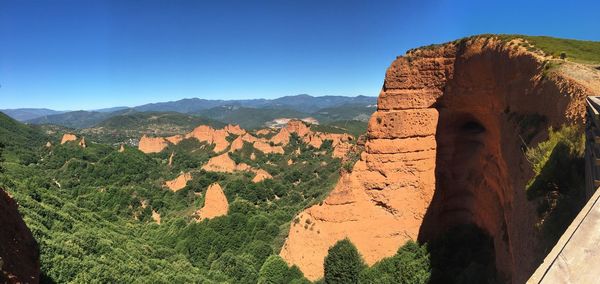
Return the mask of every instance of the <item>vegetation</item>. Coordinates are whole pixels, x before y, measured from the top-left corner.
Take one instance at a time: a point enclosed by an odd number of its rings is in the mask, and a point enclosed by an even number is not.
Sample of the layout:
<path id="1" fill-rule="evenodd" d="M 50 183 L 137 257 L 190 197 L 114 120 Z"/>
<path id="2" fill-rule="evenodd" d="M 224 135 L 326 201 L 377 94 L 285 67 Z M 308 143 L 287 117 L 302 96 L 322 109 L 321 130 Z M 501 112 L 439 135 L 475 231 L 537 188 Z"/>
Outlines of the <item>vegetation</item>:
<path id="1" fill-rule="evenodd" d="M 564 230 L 584 205 L 585 199 L 584 153 L 585 149 L 585 138 L 582 129 L 578 126 L 564 126 L 557 130 L 549 129 L 549 135 L 548 139 L 527 150 L 526 156 L 532 166 L 534 175 L 527 185 L 527 195 L 530 200 L 538 200 L 538 212 L 540 219 L 539 227 L 547 241 L 548 247 L 556 242 Z"/>
<path id="2" fill-rule="evenodd" d="M 380 261 L 371 267 L 361 271 L 359 284 L 383 284 L 406 283 L 414 284 L 423 283 L 428 283 L 430 278 L 431 270 L 430 258 L 427 246 L 422 246 L 410 240 L 398 250 L 397 254 L 392 257 L 386 258 Z"/>
<path id="3" fill-rule="evenodd" d="M 303 143 L 299 137 L 293 135 L 284 153 L 267 155 L 255 151 L 255 160 L 251 159 L 252 149 L 247 145 L 241 151 L 231 155 L 234 159 L 268 171 L 274 178 L 258 183 L 251 183 L 253 175 L 246 173 L 224 174 L 201 171 L 198 166 L 214 155 L 211 146 L 193 139 L 186 139 L 160 153 L 147 155 L 129 146 L 122 153 L 116 146 L 88 141 L 88 147 L 82 149 L 76 141 L 45 147 L 45 142 L 57 138 L 46 136 L 36 128 L 18 123 L 7 117 L 3 117 L 6 121 L 0 127 L 1 133 L 10 133 L 11 139 L 4 138 L 5 148 L 2 155 L 4 172 L 0 174 L 0 187 L 7 189 L 20 204 L 19 208 L 40 246 L 42 272 L 45 282 L 206 283 L 218 282 L 241 283 L 273 283 L 307 283 L 297 266 L 280 272 L 281 259 L 275 256 L 281 249 L 293 217 L 306 207 L 319 202 L 333 186 L 338 177 L 340 161 L 331 157 L 332 150 L 331 143 L 325 143 L 318 149 Z M 219 181 L 230 204 L 227 216 L 196 222 L 192 215 L 203 203 L 208 185 Z M 194 179 L 183 189 L 175 193 L 162 187 L 166 179 L 172 179 L 182 171 L 191 172 Z M 160 226 L 153 218 L 153 213 L 161 216 Z M 173 166 L 166 162 L 174 151 Z M 291 159 L 295 162 L 290 165 L 286 162 Z"/>
<path id="4" fill-rule="evenodd" d="M 301 271 L 295 266 L 289 267 L 281 257 L 277 255 L 270 255 L 266 260 L 261 268 L 259 272 L 258 282 L 256 283 L 263 284 L 272 284 L 301 283 L 311 283 L 305 279 L 303 279 Z"/>
<path id="5" fill-rule="evenodd" d="M 451 43 L 459 44 L 475 38 L 497 38 L 504 41 L 508 41 L 519 38 L 526 40 L 525 46 L 530 50 L 540 50 L 545 54 L 557 59 L 573 61 L 574 62 L 588 64 L 600 64 L 600 42 L 549 37 L 547 36 L 533 36 L 513 34 L 480 34 L 456 40 Z M 434 44 L 409 50 L 407 53 L 410 53 L 420 49 L 432 49 L 443 44 Z"/>
<path id="6" fill-rule="evenodd" d="M 368 124 L 367 122 L 355 120 L 343 120 L 330 122 L 324 124 L 316 125 L 311 125 L 311 129 L 314 131 L 330 133 L 347 133 L 357 138 L 361 135 L 366 133 Z"/>
<path id="7" fill-rule="evenodd" d="M 600 42 L 594 41 L 588 41 L 568 39 L 550 37 L 546 36 L 517 36 L 524 38 L 536 48 L 542 50 L 545 54 L 553 56 L 555 58 L 565 59 L 571 61 L 581 63 L 596 64 L 600 64 Z"/>
<path id="8" fill-rule="evenodd" d="M 341 283 L 339 284 L 354 283 L 358 283 L 360 273 L 366 266 L 360 254 L 355 246 L 351 242 L 348 238 L 338 241 L 338 242 L 328 250 L 328 254 L 324 262 L 324 277 L 325 283 L 332 284 Z"/>

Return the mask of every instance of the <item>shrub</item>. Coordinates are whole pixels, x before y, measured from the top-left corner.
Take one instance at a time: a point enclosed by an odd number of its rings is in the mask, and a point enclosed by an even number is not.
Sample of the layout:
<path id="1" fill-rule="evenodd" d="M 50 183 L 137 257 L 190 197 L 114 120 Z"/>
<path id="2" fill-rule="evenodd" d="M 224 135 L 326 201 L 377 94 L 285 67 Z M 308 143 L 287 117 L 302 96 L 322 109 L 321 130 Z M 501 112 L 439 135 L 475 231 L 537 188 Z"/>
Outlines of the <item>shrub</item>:
<path id="1" fill-rule="evenodd" d="M 258 284 L 267 284 L 286 283 L 286 280 L 288 272 L 288 266 L 280 256 L 276 255 L 270 255 L 266 260 L 259 271 Z"/>
<path id="2" fill-rule="evenodd" d="M 431 268 L 429 254 L 426 246 L 422 246 L 412 241 L 410 241 L 400 248 L 395 256 L 381 260 L 372 267 L 362 271 L 360 277 L 360 283 L 371 283 L 375 284 L 384 283 L 426 283 L 429 281 Z"/>
<path id="3" fill-rule="evenodd" d="M 345 284 L 352 283 L 358 283 L 359 279 L 359 275 L 361 271 L 365 266 L 364 262 L 356 247 L 352 244 L 350 240 L 346 238 L 337 242 L 337 243 L 328 250 L 328 254 L 325 259 L 324 266 L 325 273 L 324 277 L 325 283 L 330 284 L 341 283 Z"/>

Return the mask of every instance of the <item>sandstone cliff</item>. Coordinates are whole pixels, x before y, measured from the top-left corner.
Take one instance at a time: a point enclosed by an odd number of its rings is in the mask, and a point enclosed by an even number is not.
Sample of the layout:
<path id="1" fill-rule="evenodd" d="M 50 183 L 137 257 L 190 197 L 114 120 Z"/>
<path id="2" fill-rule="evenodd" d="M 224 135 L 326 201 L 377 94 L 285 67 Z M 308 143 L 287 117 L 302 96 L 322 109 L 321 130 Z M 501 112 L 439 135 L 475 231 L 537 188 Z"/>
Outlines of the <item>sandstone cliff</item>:
<path id="1" fill-rule="evenodd" d="M 189 181 L 193 178 L 192 177 L 190 173 L 182 173 L 176 178 L 172 180 L 168 181 L 166 181 L 165 186 L 168 187 L 171 191 L 176 192 L 182 189 L 186 186 L 188 181 Z"/>
<path id="2" fill-rule="evenodd" d="M 0 283 L 38 283 L 40 274 L 39 261 L 38 246 L 31 233 L 23 221 L 17 209 L 17 204 L 4 190 L 0 189 Z"/>
<path id="3" fill-rule="evenodd" d="M 308 278 L 313 280 L 323 276 L 323 261 L 329 247 L 342 238 L 349 237 L 370 265 L 392 254 L 409 239 L 430 240 L 453 226 L 468 223 L 477 225 L 493 237 L 497 269 L 506 281 L 523 283 L 543 258 L 536 241 L 535 225 L 536 220 L 535 205 L 525 199 L 525 186 L 532 174 L 521 149 L 523 143 L 515 117 L 545 117 L 540 131 L 531 139 L 539 141 L 544 138 L 548 126 L 557 127 L 564 123 L 581 123 L 584 115 L 584 102 L 587 95 L 600 94 L 597 84 L 600 76 L 596 70 L 565 61 L 555 72 L 545 73 L 548 57 L 540 52 L 530 51 L 516 39 L 510 41 L 486 37 L 476 37 L 446 44 L 413 50 L 395 60 L 388 69 L 378 103 L 378 109 L 370 120 L 365 151 L 350 173 L 341 177 L 337 185 L 321 205 L 310 207 L 297 216 L 298 223 L 292 222 L 289 234 L 280 254 L 290 264 L 298 265 Z M 283 142 L 284 134 L 276 138 Z"/>
<path id="4" fill-rule="evenodd" d="M 146 153 L 156 153 L 160 152 L 168 146 L 167 140 L 165 138 L 159 137 L 149 137 L 145 135 L 143 135 L 139 142 L 138 149 L 143 152 Z"/>
<path id="5" fill-rule="evenodd" d="M 69 133 L 67 133 L 63 135 L 61 140 L 61 144 L 63 144 L 70 141 L 75 141 L 77 140 L 77 136 L 73 134 Z"/>
<path id="6" fill-rule="evenodd" d="M 229 207 L 227 199 L 222 189 L 218 183 L 214 183 L 209 186 L 206 193 L 205 198 L 205 204 L 201 209 L 196 212 L 199 220 L 208 219 L 220 216 L 226 215 Z"/>

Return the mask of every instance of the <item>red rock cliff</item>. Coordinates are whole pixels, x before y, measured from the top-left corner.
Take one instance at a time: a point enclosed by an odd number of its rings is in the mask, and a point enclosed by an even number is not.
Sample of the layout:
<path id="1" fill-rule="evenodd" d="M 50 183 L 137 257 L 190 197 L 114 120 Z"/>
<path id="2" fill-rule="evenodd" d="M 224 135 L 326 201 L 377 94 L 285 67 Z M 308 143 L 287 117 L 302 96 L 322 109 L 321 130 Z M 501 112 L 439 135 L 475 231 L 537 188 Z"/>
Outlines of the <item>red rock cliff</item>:
<path id="1" fill-rule="evenodd" d="M 349 175 L 342 176 L 338 184 L 322 204 L 308 208 L 297 216 L 298 222 L 292 222 L 289 234 L 280 254 L 290 264 L 297 264 L 308 278 L 313 280 L 323 276 L 323 261 L 329 247 L 342 238 L 349 237 L 370 265 L 392 254 L 409 239 L 429 240 L 452 226 L 465 223 L 476 224 L 493 238 L 498 271 L 509 281 L 520 283 L 525 281 L 544 256 L 537 244 L 535 226 L 536 219 L 535 206 L 525 198 L 525 186 L 532 174 L 523 154 L 515 116 L 540 115 L 546 117 L 546 123 L 534 138 L 538 141 L 545 137 L 547 126 L 559 126 L 565 122 L 579 123 L 583 120 L 585 96 L 600 93 L 597 83 L 600 79 L 597 71 L 566 61 L 557 72 L 543 77 L 545 56 L 529 51 L 515 40 L 507 42 L 492 38 L 479 37 L 438 46 L 411 51 L 395 60 L 388 69 L 378 103 L 378 109 L 369 122 L 368 137 L 365 151 Z"/>
<path id="2" fill-rule="evenodd" d="M 17 204 L 7 193 L 0 189 L 0 283 L 38 283 L 40 271 L 39 268 L 39 261 L 38 246 L 31 233 L 23 221 L 17 209 Z"/>

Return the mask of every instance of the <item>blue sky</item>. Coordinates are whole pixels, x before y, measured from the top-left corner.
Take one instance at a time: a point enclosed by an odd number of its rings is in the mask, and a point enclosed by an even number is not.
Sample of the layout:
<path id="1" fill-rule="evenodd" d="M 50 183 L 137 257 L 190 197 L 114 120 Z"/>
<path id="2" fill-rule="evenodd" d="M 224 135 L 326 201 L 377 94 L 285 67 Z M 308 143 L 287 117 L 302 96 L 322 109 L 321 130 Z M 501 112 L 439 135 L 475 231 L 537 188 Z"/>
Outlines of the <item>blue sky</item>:
<path id="1" fill-rule="evenodd" d="M 270 98 L 303 93 L 314 95 L 378 95 L 386 68 L 396 56 L 413 47 L 444 42 L 479 33 L 517 33 L 591 40 L 600 40 L 600 1 L 581 1 L 577 3 L 561 1 L 420 1 L 356 1 L 352 0 L 328 1 L 257 1 L 135 0 L 98 1 L 76 0 L 0 0 L 0 108 L 43 107 L 63 110 L 90 109 L 124 105 L 131 106 L 147 103 L 193 97 L 212 99 Z"/>

